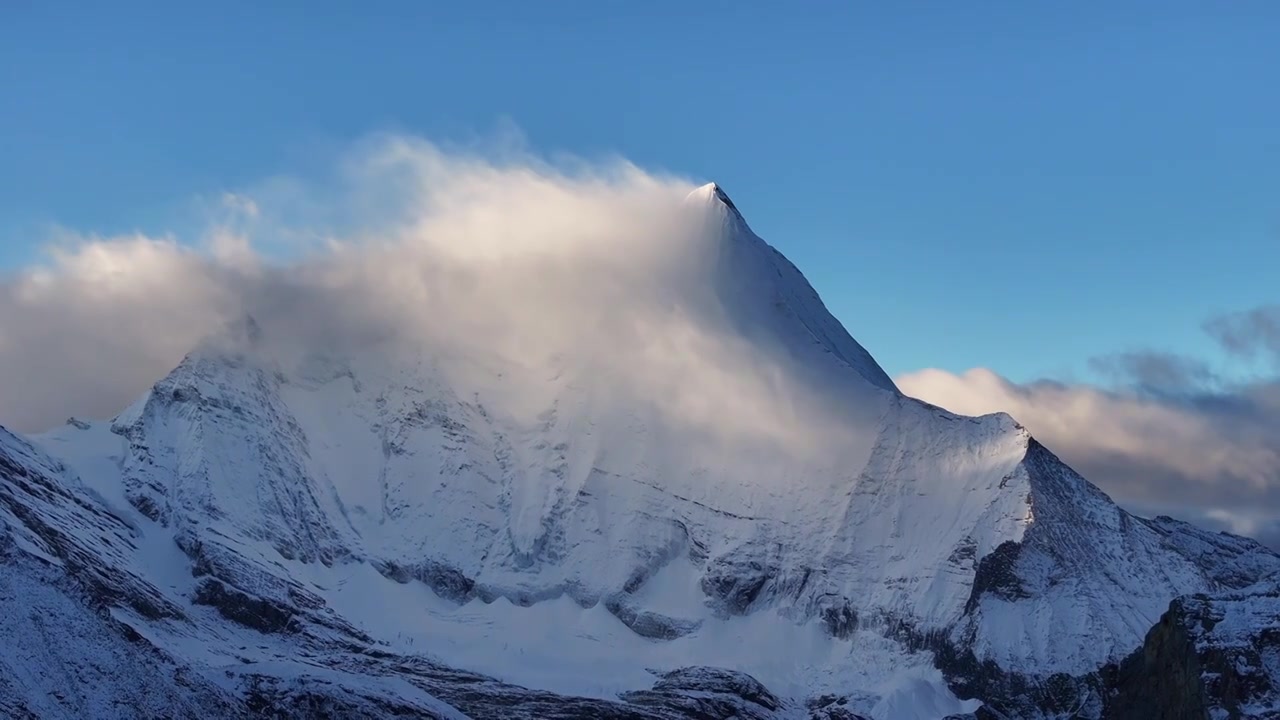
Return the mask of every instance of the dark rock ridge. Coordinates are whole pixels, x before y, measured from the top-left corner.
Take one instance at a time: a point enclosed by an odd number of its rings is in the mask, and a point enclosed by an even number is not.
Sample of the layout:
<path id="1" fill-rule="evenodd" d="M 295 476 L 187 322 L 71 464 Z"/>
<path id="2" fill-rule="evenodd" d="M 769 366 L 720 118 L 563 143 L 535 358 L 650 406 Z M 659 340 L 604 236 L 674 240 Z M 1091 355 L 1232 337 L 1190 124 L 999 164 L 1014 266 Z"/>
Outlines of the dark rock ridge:
<path id="1" fill-rule="evenodd" d="M 1196 595 L 1177 598 L 1148 634 L 1143 645 L 1114 669 L 1106 717 L 1118 720 L 1137 720 L 1141 718 L 1167 718 L 1171 720 L 1235 720 L 1245 718 L 1280 719 L 1280 588 L 1271 583 L 1239 592 L 1210 595 Z"/>
<path id="2" fill-rule="evenodd" d="M 213 606 L 224 617 L 234 622 L 264 633 L 297 632 L 300 628 L 290 608 L 228 587 L 216 579 L 208 578 L 198 585 L 192 600 L 194 604 Z"/>

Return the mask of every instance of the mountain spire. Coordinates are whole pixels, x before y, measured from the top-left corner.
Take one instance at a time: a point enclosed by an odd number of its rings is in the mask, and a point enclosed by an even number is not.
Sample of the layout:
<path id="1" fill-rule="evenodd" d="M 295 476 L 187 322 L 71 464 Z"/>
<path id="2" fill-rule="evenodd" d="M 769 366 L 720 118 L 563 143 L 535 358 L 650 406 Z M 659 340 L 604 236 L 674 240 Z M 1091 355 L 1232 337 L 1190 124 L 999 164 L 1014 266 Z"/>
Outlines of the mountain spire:
<path id="1" fill-rule="evenodd" d="M 711 205 L 719 204 L 731 211 L 741 219 L 741 214 L 734 203 L 724 190 L 716 182 L 710 182 L 692 191 L 687 197 L 688 202 L 699 202 Z"/>

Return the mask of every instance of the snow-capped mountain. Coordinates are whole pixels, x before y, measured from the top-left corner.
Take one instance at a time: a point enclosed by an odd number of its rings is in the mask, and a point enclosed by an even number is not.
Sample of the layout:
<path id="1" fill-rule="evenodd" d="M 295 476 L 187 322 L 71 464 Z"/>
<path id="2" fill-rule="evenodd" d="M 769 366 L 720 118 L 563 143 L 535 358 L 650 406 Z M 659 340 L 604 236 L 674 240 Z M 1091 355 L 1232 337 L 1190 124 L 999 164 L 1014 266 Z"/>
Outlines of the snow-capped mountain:
<path id="1" fill-rule="evenodd" d="M 1122 716 L 1128 702 L 1120 668 L 1179 596 L 1240 590 L 1277 574 L 1280 558 L 1252 541 L 1164 519 L 1135 518 L 1066 466 L 1008 416 L 961 417 L 907 397 L 832 316 L 795 266 L 753 233 L 724 191 L 708 184 L 685 201 L 696 282 L 654 283 L 665 294 L 654 310 L 692 332 L 676 340 L 638 319 L 620 318 L 606 353 L 570 334 L 548 354 L 409 336 L 338 349 L 276 343 L 272 327 L 249 319 L 196 349 L 137 402 L 109 422 L 78 421 L 30 439 L 0 432 L 0 637 L 12 651 L 0 660 L 0 707 L 15 717 L 318 716 L 931 718 L 978 713 L 993 717 Z"/>

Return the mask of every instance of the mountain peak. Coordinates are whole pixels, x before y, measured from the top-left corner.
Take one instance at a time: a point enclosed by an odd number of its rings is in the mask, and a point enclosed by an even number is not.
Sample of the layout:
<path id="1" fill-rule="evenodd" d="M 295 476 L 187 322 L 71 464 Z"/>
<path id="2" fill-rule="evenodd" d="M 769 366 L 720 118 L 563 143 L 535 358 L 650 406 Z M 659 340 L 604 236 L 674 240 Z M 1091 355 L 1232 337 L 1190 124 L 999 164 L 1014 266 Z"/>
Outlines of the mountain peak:
<path id="1" fill-rule="evenodd" d="M 718 204 L 723 205 L 741 218 L 741 214 L 734 203 L 720 186 L 713 181 L 691 191 L 687 198 L 691 202 L 701 202 L 709 205 Z"/>

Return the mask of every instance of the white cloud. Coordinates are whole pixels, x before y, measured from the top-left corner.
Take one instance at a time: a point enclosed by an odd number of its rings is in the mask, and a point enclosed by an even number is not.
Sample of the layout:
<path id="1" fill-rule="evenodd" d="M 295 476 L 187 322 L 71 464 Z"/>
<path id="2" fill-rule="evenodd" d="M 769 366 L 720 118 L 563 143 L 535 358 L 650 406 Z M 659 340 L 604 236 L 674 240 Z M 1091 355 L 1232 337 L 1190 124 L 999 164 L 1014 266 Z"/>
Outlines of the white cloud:
<path id="1" fill-rule="evenodd" d="M 112 238 L 85 238 L 75 247 L 54 249 L 47 265 L 24 272 L 0 287 L 0 378 L 0 418 L 21 428 L 33 429 L 54 423 L 74 411 L 99 416 L 119 407 L 122 395 L 154 381 L 158 369 L 182 356 L 192 344 L 235 304 L 234 293 L 222 276 L 222 269 L 171 239 L 131 236 Z"/>
<path id="2" fill-rule="evenodd" d="M 278 349 L 324 349 L 409 344 L 467 359 L 451 369 L 466 374 L 481 359 L 528 370 L 526 388 L 534 394 L 547 367 L 567 367 L 616 378 L 609 391 L 618 407 L 662 399 L 663 412 L 694 427 L 788 443 L 810 443 L 827 433 L 816 396 L 785 372 L 786 355 L 743 339 L 720 305 L 714 281 L 718 248 L 690 237 L 684 198 L 692 184 L 648 173 L 622 161 L 552 165 L 507 148 L 501 158 L 444 150 L 418 139 L 386 137 L 367 143 L 343 164 L 337 178 L 316 184 L 276 178 L 258 189 L 223 195 L 223 205 L 233 212 L 187 246 L 167 237 L 83 237 L 0 286 L 0 377 L 22 379 L 0 385 L 0 422 L 28 432 L 50 426 L 73 414 L 105 418 L 121 409 L 170 369 L 203 338 L 246 313 L 252 314 Z M 278 248 L 281 234 L 317 239 L 290 252 L 264 254 L 262 247 Z"/>
<path id="3" fill-rule="evenodd" d="M 1186 387 L 1179 393 L 1153 394 L 1132 390 L 1108 390 L 1088 385 L 1044 382 L 1017 385 L 984 368 L 957 374 L 931 368 L 895 378 L 902 392 L 965 415 L 1005 411 L 1027 426 L 1036 437 L 1084 475 L 1126 505 L 1145 513 L 1166 513 L 1249 534 L 1269 536 L 1280 514 L 1280 385 L 1266 382 L 1202 393 Z M 1163 366 L 1156 375 L 1168 378 Z"/>

